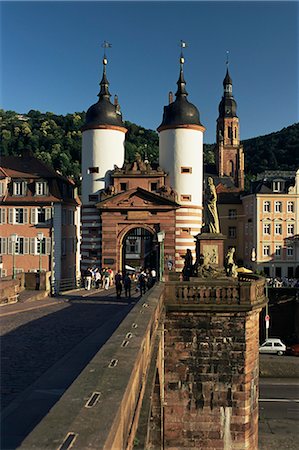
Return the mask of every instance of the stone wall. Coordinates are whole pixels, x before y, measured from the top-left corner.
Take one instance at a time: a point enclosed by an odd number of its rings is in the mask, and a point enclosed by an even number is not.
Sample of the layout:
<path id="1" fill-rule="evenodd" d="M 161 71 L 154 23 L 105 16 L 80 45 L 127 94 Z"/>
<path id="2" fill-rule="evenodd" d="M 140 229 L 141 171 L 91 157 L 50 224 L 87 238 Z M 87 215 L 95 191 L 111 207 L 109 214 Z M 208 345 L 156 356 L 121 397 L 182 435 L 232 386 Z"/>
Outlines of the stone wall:
<path id="1" fill-rule="evenodd" d="M 165 405 L 164 409 L 165 427 L 165 449 L 175 448 L 234 449 L 257 449 L 257 420 L 258 346 L 258 311 L 249 315 L 245 313 L 169 312 L 165 317 Z"/>

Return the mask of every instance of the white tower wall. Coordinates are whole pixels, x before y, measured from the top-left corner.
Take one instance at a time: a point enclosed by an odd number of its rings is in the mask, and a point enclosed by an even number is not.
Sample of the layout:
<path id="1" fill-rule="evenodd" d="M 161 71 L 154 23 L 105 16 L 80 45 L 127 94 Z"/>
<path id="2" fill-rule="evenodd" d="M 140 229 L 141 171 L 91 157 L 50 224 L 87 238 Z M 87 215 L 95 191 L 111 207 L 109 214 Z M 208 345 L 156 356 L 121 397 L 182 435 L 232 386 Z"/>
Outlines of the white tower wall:
<path id="1" fill-rule="evenodd" d="M 169 174 L 171 187 L 177 192 L 178 196 L 177 202 L 181 204 L 202 206 L 203 167 L 203 132 L 199 130 L 179 128 L 160 131 L 159 146 L 159 163 Z M 183 201 L 181 198 L 182 195 L 191 195 L 191 201 Z M 191 168 L 192 173 L 182 173 L 182 168 Z"/>
<path id="2" fill-rule="evenodd" d="M 191 249 L 195 261 L 195 243 L 194 236 L 200 232 L 202 224 L 203 166 L 203 131 L 199 129 L 189 128 L 177 128 L 162 130 L 159 137 L 159 165 L 165 169 L 169 174 L 170 185 L 177 192 L 177 202 L 182 206 L 176 212 L 175 247 L 176 245 L 175 271 L 181 271 L 184 264 L 183 256 L 186 254 L 187 249 Z M 185 168 L 185 172 L 181 170 Z"/>
<path id="3" fill-rule="evenodd" d="M 115 165 L 122 167 L 125 153 L 124 146 L 125 135 L 124 131 L 106 128 L 108 129 L 93 129 L 85 130 L 82 134 L 82 200 L 83 204 L 89 203 L 89 195 L 98 193 L 100 190 L 105 188 L 109 179 L 111 169 L 112 171 Z M 98 173 L 89 173 L 89 168 L 98 168 Z"/>

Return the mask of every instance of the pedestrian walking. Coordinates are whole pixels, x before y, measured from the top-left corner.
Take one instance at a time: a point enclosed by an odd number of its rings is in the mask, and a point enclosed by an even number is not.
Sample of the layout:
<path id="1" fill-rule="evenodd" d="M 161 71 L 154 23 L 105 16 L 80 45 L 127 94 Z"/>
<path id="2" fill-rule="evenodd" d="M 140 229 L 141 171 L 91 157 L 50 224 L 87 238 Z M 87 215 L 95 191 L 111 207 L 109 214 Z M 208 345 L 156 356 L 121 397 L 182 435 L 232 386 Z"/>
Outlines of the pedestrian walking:
<path id="1" fill-rule="evenodd" d="M 110 282 L 110 274 L 108 270 L 108 268 L 106 268 L 104 274 L 104 286 L 105 290 L 108 290 Z"/>
<path id="2" fill-rule="evenodd" d="M 146 275 L 144 271 L 142 271 L 139 276 L 138 281 L 139 281 L 140 295 L 145 294 L 146 290 Z"/>
<path id="3" fill-rule="evenodd" d="M 89 290 L 91 289 L 92 273 L 91 268 L 87 268 L 87 269 L 84 274 L 85 282 L 85 290 Z"/>
<path id="4" fill-rule="evenodd" d="M 120 272 L 117 272 L 115 276 L 115 280 L 116 292 L 117 298 L 119 298 L 121 297 L 122 289 L 122 276 Z"/>
<path id="5" fill-rule="evenodd" d="M 124 277 L 123 283 L 124 285 L 125 294 L 125 298 L 131 298 L 131 279 L 128 273 L 126 273 Z"/>
<path id="6" fill-rule="evenodd" d="M 98 290 L 99 289 L 101 282 L 101 273 L 99 269 L 97 268 L 96 267 L 94 275 L 95 279 L 95 286 Z"/>

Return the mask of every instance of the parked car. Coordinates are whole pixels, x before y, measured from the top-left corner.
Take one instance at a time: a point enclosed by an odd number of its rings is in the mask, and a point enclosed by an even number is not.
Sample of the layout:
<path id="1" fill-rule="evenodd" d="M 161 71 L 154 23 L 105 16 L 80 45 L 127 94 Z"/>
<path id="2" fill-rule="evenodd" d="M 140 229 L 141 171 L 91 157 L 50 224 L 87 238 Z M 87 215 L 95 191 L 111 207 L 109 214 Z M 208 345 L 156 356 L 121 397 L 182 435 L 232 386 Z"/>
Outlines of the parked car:
<path id="1" fill-rule="evenodd" d="M 268 338 L 259 348 L 259 353 L 268 354 L 276 354 L 280 356 L 286 353 L 286 346 L 280 339 L 276 338 Z"/>
<path id="2" fill-rule="evenodd" d="M 287 354 L 290 355 L 295 356 L 299 356 L 299 344 L 294 344 L 289 347 L 287 347 Z"/>

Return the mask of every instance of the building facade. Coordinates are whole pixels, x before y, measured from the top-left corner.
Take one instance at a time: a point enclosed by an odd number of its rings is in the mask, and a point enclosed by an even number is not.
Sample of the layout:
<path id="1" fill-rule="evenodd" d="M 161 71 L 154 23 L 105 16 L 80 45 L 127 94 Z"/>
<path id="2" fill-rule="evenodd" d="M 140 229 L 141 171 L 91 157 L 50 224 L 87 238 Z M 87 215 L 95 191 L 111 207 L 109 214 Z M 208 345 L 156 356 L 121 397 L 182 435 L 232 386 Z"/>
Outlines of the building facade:
<path id="1" fill-rule="evenodd" d="M 268 276 L 274 278 L 289 277 L 287 278 L 299 277 L 299 242 L 298 238 L 299 232 L 299 169 L 297 172 L 275 171 L 268 171 L 258 176 L 257 180 L 252 185 L 250 194 L 243 197 L 242 201 L 244 206 L 244 259 L 246 264 L 256 270 L 262 271 Z"/>
<path id="2" fill-rule="evenodd" d="M 0 175 L 0 252 L 2 260 L 1 267 L 1 276 L 13 276 L 19 272 L 26 272 L 51 271 L 53 289 L 58 291 L 61 280 L 69 279 L 76 280 L 80 273 L 79 265 L 80 261 L 79 247 L 80 243 L 80 202 L 77 196 L 74 182 L 60 175 L 37 159 L 31 156 L 16 157 L 10 156 L 1 158 Z"/>

